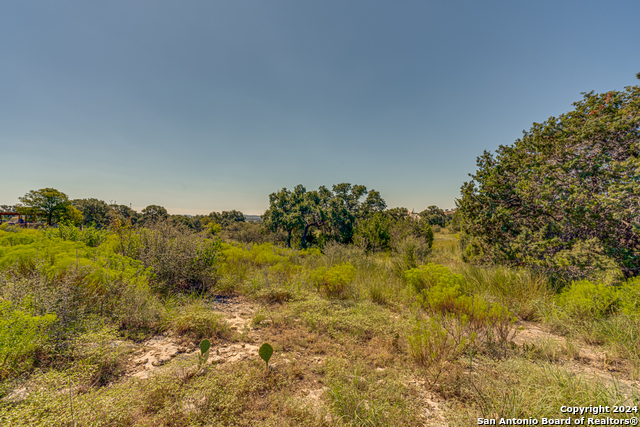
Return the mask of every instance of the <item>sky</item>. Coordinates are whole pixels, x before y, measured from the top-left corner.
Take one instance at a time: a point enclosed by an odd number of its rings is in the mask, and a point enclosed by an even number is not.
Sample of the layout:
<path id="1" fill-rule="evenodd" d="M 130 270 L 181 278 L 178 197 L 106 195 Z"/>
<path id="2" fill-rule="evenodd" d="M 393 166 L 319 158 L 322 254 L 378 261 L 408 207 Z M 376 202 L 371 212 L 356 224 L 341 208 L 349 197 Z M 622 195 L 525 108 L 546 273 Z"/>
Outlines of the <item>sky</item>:
<path id="1" fill-rule="evenodd" d="M 155 203 L 175 214 L 197 214 L 236 209 L 248 214 L 261 214 L 268 206 L 269 193 L 302 184 L 309 190 L 346 182 L 377 190 L 390 207 L 403 206 L 418 212 L 432 205 L 453 209 L 463 183 L 475 169 L 478 155 L 512 143 L 535 123 L 571 110 L 583 91 L 605 92 L 639 84 L 634 75 L 640 71 L 640 1 L 493 1 L 489 0 L 351 1 L 258 0 L 120 1 L 30 1 L 0 2 L 0 204 L 14 204 L 28 191 L 52 186 L 73 198 L 96 198 L 141 209 Z"/>

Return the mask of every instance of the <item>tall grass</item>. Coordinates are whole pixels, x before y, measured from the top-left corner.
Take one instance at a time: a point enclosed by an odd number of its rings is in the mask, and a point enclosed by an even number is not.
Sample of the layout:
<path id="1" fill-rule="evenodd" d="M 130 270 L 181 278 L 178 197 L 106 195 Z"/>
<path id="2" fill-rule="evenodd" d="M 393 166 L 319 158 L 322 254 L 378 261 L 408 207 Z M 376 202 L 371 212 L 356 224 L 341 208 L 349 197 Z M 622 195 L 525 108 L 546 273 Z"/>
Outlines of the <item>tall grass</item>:
<path id="1" fill-rule="evenodd" d="M 464 277 L 464 293 L 481 295 L 488 300 L 497 302 L 506 307 L 517 315 L 521 320 L 532 320 L 540 318 L 539 305 L 550 300 L 554 294 L 554 290 L 547 278 L 544 276 L 525 269 L 516 269 L 502 266 L 480 267 L 467 264 L 461 264 L 452 268 Z"/>

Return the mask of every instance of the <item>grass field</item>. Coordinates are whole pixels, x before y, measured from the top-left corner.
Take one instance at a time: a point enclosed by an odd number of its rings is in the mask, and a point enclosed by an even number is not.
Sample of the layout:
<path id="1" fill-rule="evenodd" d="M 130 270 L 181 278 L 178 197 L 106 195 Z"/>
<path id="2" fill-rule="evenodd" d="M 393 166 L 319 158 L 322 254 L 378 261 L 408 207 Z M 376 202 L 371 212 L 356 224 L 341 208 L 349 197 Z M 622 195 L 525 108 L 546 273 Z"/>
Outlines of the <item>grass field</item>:
<path id="1" fill-rule="evenodd" d="M 561 406 L 629 406 L 632 412 L 639 399 L 640 323 L 633 297 L 640 283 L 620 283 L 618 287 L 600 287 L 595 283 L 576 283 L 558 293 L 545 278 L 529 271 L 495 266 L 482 267 L 463 264 L 456 235 L 445 229 L 436 232 L 432 250 L 412 267 L 402 253 L 367 253 L 355 246 L 330 245 L 320 250 L 290 250 L 269 245 L 220 244 L 213 269 L 198 267 L 213 283 L 206 291 L 186 287 L 179 277 L 169 277 L 181 291 L 169 292 L 143 258 L 128 255 L 117 236 L 106 236 L 94 246 L 39 235 L 37 231 L 0 231 L 0 310 L 4 311 L 0 323 L 0 424 L 13 426 L 66 425 L 93 426 L 446 426 L 478 425 L 478 419 L 520 418 L 524 419 L 567 418 L 574 415 L 561 412 Z M 275 351 L 268 365 L 258 356 L 258 347 L 267 341 Z M 206 362 L 202 363 L 198 344 L 205 338 L 212 342 Z M 185 239 L 182 245 L 194 245 L 193 254 L 201 254 L 206 242 Z M 625 419 L 638 416 L 636 412 L 589 415 Z"/>

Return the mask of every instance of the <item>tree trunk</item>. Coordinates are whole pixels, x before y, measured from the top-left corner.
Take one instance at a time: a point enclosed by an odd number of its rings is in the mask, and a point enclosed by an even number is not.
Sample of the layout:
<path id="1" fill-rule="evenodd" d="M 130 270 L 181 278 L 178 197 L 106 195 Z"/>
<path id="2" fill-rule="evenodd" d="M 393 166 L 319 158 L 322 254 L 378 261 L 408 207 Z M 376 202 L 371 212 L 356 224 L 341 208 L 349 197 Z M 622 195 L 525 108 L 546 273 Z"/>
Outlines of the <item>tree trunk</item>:
<path id="1" fill-rule="evenodd" d="M 301 241 L 301 248 L 304 249 L 306 248 L 306 237 L 308 233 L 309 228 L 312 226 L 317 226 L 317 223 L 312 223 L 306 225 L 303 231 L 303 233 Z"/>

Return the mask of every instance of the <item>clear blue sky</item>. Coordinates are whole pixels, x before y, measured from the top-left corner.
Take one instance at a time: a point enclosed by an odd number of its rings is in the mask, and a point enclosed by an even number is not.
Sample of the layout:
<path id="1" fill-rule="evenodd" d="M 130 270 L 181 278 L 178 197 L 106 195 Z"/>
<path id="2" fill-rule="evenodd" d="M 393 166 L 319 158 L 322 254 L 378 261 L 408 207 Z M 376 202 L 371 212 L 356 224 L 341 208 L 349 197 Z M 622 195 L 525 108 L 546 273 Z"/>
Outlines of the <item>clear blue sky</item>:
<path id="1" fill-rule="evenodd" d="M 53 186 L 74 198 L 94 197 L 139 208 L 158 203 L 173 213 L 199 213 L 235 209 L 251 214 L 261 213 L 268 205 L 268 193 L 302 184 L 309 190 L 346 181 L 380 191 L 390 207 L 402 206 L 419 211 L 433 204 L 450 209 L 483 150 L 513 143 L 531 124 L 570 110 L 582 92 L 617 90 L 640 83 L 634 77 L 640 70 L 640 1 L 452 1 L 299 1 L 48 1 L 7 1 L 0 4 L 0 204 L 13 204 L 29 190 Z"/>

